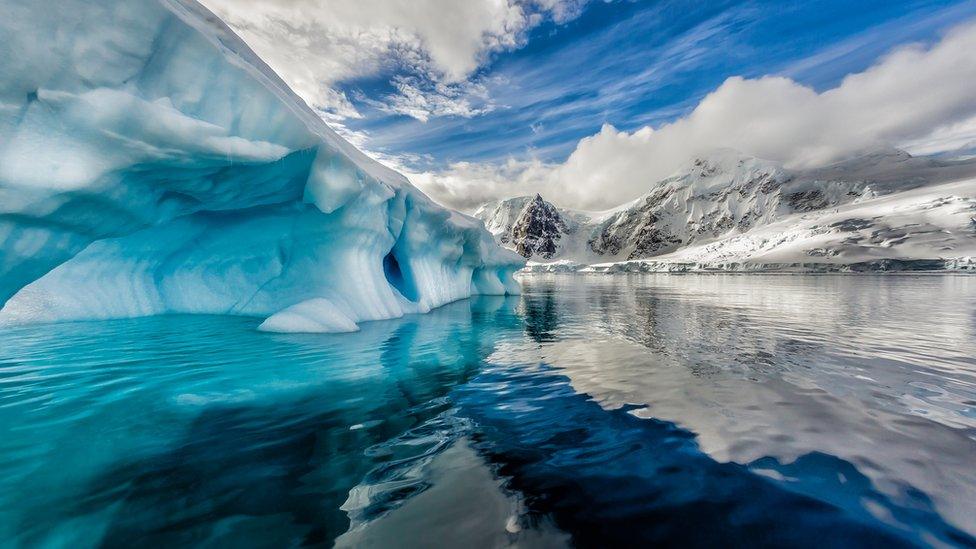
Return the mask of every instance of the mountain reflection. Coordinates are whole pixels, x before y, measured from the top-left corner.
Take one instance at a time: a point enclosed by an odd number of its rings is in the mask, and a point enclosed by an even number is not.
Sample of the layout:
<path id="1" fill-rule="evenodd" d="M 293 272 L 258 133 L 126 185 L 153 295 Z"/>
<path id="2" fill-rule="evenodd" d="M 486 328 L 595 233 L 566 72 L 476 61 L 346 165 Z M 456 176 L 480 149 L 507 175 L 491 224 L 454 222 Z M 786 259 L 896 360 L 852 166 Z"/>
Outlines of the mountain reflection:
<path id="1" fill-rule="evenodd" d="M 221 317 L 168 317 L 27 327 L 0 333 L 0 485 L 0 538 L 22 545 L 412 546 L 451 545 L 877 546 L 974 545 L 976 484 L 970 456 L 976 455 L 976 343 L 970 307 L 976 304 L 976 281 L 951 277 L 855 277 L 671 276 L 627 277 L 531 276 L 520 298 L 483 297 L 391 321 L 364 323 L 359 333 L 336 335 L 270 335 L 255 331 L 256 320 Z"/>

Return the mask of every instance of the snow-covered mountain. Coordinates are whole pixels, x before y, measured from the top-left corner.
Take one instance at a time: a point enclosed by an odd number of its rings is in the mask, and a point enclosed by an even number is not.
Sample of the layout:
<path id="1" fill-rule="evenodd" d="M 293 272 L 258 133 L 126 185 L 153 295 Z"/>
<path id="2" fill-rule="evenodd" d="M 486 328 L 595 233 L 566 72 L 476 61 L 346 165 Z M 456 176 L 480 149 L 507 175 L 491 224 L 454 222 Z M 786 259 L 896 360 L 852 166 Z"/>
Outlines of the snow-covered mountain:
<path id="1" fill-rule="evenodd" d="M 723 150 L 693 161 L 673 176 L 651 185 L 652 190 L 638 199 L 606 212 L 583 212 L 559 208 L 539 197 L 521 197 L 484 205 L 476 212 L 499 242 L 530 259 L 533 270 L 579 269 L 587 266 L 654 259 L 657 265 L 672 262 L 711 264 L 766 262 L 775 250 L 777 262 L 845 264 L 877 260 L 948 260 L 950 265 L 967 264 L 976 253 L 976 239 L 968 215 L 976 216 L 976 161 L 955 161 L 914 157 L 898 150 L 884 150 L 816 170 L 792 171 L 770 162 Z M 798 239 L 776 239 L 777 235 L 799 235 L 802 227 L 824 234 L 842 235 L 836 242 L 821 238 L 805 249 Z M 941 202 L 957 206 L 934 217 L 930 192 L 942 192 Z M 855 212 L 826 226 L 807 227 L 811 220 L 848 211 Z M 938 245 L 922 235 L 936 232 L 947 236 Z M 946 188 L 941 185 L 960 181 L 964 183 Z M 883 238 L 883 234 L 902 235 L 898 238 Z"/>
<path id="2" fill-rule="evenodd" d="M 515 254 L 498 247 L 479 221 L 437 205 L 399 174 L 374 162 L 340 137 L 220 20 L 193 0 L 63 0 L 56 4 L 0 0 L 0 269 L 0 323 L 122 317 L 178 312 L 251 315 L 265 318 L 262 329 L 280 331 L 353 331 L 358 322 L 418 312 L 476 293 L 518 292 L 511 274 L 525 263 Z"/>
<path id="3" fill-rule="evenodd" d="M 498 240 L 500 244 L 506 245 L 524 257 L 550 259 L 566 252 L 565 244 L 570 243 L 581 224 L 589 219 L 583 215 L 557 208 L 537 194 L 535 197 L 518 197 L 482 206 L 474 215 L 486 222 L 486 227 Z"/>

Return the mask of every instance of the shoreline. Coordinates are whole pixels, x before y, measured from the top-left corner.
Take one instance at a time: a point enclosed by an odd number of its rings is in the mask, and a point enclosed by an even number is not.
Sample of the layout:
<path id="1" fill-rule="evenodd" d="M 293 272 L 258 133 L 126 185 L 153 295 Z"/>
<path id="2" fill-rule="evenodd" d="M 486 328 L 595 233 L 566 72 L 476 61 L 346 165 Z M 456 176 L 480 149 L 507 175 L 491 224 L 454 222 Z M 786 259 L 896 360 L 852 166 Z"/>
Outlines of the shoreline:
<path id="1" fill-rule="evenodd" d="M 847 263 L 799 262 L 725 262 L 717 263 L 638 260 L 616 263 L 591 265 L 567 263 L 530 264 L 515 274 L 725 274 L 892 274 L 899 273 L 922 274 L 976 274 L 976 258 L 967 257 L 946 259 L 884 259 Z"/>

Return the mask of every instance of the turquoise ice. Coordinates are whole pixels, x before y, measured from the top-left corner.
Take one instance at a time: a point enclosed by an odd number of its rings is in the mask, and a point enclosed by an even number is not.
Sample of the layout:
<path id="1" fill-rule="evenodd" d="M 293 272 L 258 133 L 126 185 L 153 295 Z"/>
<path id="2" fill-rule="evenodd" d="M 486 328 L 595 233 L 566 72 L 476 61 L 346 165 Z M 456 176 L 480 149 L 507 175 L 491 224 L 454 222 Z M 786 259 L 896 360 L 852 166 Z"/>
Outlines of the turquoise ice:
<path id="1" fill-rule="evenodd" d="M 517 293 L 512 273 L 523 264 L 516 255 L 497 247 L 479 220 L 441 208 L 394 171 L 374 162 L 336 134 L 219 20 L 193 0 L 109 0 L 95 3 L 73 0 L 51 5 L 0 0 L 0 174 L 0 323 L 145 316 L 173 312 L 251 315 L 267 318 L 261 329 L 277 331 L 350 331 L 360 322 L 421 312 L 470 295 Z"/>

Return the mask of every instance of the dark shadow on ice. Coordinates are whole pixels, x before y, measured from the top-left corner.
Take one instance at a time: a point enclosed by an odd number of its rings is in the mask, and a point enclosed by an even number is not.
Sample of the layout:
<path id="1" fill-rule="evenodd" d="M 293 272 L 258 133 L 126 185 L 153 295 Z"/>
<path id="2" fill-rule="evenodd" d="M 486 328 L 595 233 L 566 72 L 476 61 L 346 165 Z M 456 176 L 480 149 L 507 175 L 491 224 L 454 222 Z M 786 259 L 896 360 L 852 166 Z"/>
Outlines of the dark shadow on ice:
<path id="1" fill-rule="evenodd" d="M 384 258 L 383 263 L 383 267 L 385 276 L 390 285 L 394 287 L 403 297 L 412 302 L 417 302 L 419 298 L 415 285 L 412 279 L 405 275 L 396 256 L 395 250 L 391 250 Z"/>

